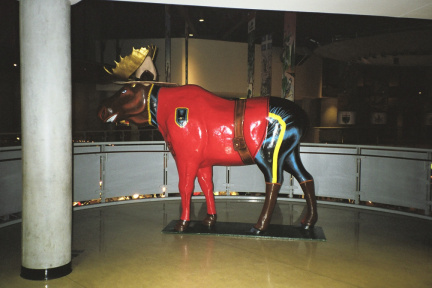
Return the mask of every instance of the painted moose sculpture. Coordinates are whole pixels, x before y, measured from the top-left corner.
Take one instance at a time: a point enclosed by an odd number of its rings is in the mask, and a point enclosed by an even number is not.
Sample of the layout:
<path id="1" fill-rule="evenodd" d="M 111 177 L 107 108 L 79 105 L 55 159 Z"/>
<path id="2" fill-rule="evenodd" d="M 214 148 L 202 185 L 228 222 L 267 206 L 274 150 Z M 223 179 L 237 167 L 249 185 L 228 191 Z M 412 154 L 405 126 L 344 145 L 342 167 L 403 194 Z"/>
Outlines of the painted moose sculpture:
<path id="1" fill-rule="evenodd" d="M 230 100 L 218 97 L 198 86 L 193 85 L 177 86 L 144 80 L 155 80 L 155 69 L 152 60 L 154 56 L 154 46 L 139 50 L 134 49 L 131 55 L 121 59 L 112 72 L 106 69 L 110 74 L 128 76 L 138 71 L 134 76 L 142 81 L 122 82 L 124 86 L 110 98 L 104 101 L 98 113 L 99 118 L 105 122 L 130 121 L 138 125 L 151 125 L 158 128 L 165 140 L 175 160 L 178 170 L 182 209 L 181 216 L 174 229 L 180 232 L 186 230 L 190 222 L 190 203 L 196 177 L 206 198 L 207 215 L 201 223 L 210 227 L 215 225 L 217 217 L 213 191 L 212 166 L 231 166 L 256 164 L 264 175 L 266 186 L 264 206 L 257 222 L 251 229 L 251 234 L 263 234 L 269 226 L 279 191 L 283 182 L 283 170 L 289 172 L 298 180 L 305 196 L 308 211 L 300 223 L 305 230 L 313 228 L 318 218 L 313 178 L 305 169 L 300 159 L 299 148 L 300 139 L 306 128 L 308 122 L 306 114 L 292 102 L 281 98 L 271 97 L 260 97 L 249 99 Z"/>

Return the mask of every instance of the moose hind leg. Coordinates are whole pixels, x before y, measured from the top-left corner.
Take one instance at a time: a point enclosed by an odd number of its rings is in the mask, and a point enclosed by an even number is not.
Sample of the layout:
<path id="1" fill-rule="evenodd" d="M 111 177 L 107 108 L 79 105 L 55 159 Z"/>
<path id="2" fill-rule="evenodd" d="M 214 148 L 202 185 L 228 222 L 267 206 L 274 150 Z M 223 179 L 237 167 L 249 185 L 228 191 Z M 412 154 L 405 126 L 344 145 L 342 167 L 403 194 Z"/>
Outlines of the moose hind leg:
<path id="1" fill-rule="evenodd" d="M 314 180 L 310 180 L 299 184 L 301 187 L 304 193 L 307 205 L 307 212 L 306 216 L 302 219 L 301 224 L 303 228 L 307 230 L 313 228 L 318 219 L 317 206 L 317 205 L 314 186 Z"/>
<path id="2" fill-rule="evenodd" d="M 197 175 L 200 186 L 205 196 L 207 207 L 207 214 L 205 218 L 202 222 L 204 226 L 212 227 L 216 223 L 217 217 L 214 196 L 213 191 L 214 187 L 212 179 L 212 167 L 206 167 L 198 170 L 198 174 Z"/>
<path id="3" fill-rule="evenodd" d="M 285 164 L 284 169 L 289 173 L 293 175 L 299 183 L 301 187 L 304 194 L 307 205 L 307 212 L 305 216 L 301 221 L 301 224 L 304 229 L 308 229 L 313 228 L 318 219 L 317 206 L 316 198 L 315 193 L 315 189 L 313 177 L 307 172 L 302 163 L 300 158 L 299 147 L 297 146 L 294 150 L 285 160 Z"/>
<path id="4" fill-rule="evenodd" d="M 284 159 L 289 152 L 291 147 L 293 147 L 292 143 L 296 141 L 294 133 L 285 133 L 287 126 L 283 119 L 278 115 L 270 113 L 268 118 L 269 120 L 267 135 L 255 159 L 259 169 L 263 172 L 266 183 L 266 191 L 264 204 L 258 221 L 251 230 L 252 233 L 257 234 L 261 234 L 265 232 L 269 226 L 280 189 L 283 182 L 283 169 Z M 289 135 L 294 135 L 294 137 L 290 137 Z"/>
<path id="5" fill-rule="evenodd" d="M 276 183 L 270 183 L 266 182 L 266 192 L 264 204 L 259 218 L 257 223 L 253 227 L 251 230 L 252 233 L 258 235 L 263 233 L 267 230 L 270 223 L 273 212 L 277 201 L 277 197 L 282 184 Z"/>

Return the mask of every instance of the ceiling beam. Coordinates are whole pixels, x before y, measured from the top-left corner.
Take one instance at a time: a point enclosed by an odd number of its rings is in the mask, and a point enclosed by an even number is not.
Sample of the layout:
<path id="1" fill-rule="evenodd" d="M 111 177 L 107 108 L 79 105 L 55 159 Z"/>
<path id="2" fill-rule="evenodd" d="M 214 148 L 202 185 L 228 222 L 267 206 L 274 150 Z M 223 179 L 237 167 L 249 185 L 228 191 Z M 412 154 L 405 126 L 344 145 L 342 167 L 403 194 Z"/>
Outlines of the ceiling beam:
<path id="1" fill-rule="evenodd" d="M 349 1 L 349 5 L 346 1 L 336 0 L 328 0 L 324 1 L 318 0 L 288 0 L 284 1 L 276 0 L 268 0 L 264 1 L 260 0 L 216 0 L 205 1 L 199 0 L 113 0 L 114 1 L 139 2 L 180 5 L 199 6 L 231 8 L 286 11 L 299 12 L 330 13 L 335 14 L 344 14 L 393 17 L 406 18 L 432 19 L 432 0 L 377 0 L 373 1 L 355 0 Z"/>

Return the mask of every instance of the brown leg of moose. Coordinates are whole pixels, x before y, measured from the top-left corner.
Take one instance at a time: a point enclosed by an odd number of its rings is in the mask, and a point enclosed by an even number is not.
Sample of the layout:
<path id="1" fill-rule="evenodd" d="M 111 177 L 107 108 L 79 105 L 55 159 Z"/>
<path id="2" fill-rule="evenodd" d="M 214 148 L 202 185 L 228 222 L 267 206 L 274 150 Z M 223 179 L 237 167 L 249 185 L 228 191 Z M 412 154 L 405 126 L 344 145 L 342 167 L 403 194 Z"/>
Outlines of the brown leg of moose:
<path id="1" fill-rule="evenodd" d="M 175 231 L 179 232 L 183 232 L 189 227 L 190 221 L 184 220 L 178 220 L 174 228 Z"/>
<path id="2" fill-rule="evenodd" d="M 302 219 L 301 224 L 303 228 L 307 230 L 313 228 L 318 219 L 317 206 L 316 198 L 315 195 L 314 182 L 315 181 L 312 180 L 301 183 L 300 184 L 300 185 L 304 193 L 307 205 L 307 212 L 306 216 Z"/>
<path id="3" fill-rule="evenodd" d="M 282 184 L 276 183 L 266 183 L 266 190 L 265 201 L 263 206 L 262 211 L 257 223 L 253 227 L 251 230 L 252 233 L 258 235 L 264 233 L 267 229 L 270 223 L 271 219 L 277 199 L 278 194 Z"/>
<path id="4" fill-rule="evenodd" d="M 217 214 L 207 214 L 205 218 L 202 220 L 202 224 L 208 227 L 213 227 L 216 222 L 217 218 Z"/>

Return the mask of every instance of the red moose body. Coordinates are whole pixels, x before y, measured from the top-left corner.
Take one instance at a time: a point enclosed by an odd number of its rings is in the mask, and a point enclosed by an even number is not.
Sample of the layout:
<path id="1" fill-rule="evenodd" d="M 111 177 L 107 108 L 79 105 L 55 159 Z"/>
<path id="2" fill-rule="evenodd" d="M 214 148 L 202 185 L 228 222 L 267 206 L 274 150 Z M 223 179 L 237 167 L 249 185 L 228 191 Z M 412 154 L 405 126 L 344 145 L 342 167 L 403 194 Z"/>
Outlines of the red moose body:
<path id="1" fill-rule="evenodd" d="M 197 86 L 184 86 L 176 88 L 164 88 L 159 91 L 158 100 L 157 121 L 159 128 L 175 159 L 179 176 L 179 185 L 182 198 L 182 220 L 189 221 L 190 213 L 190 199 L 193 192 L 193 187 L 196 176 L 207 200 L 207 214 L 216 216 L 216 211 L 213 194 L 212 171 L 212 166 L 235 166 L 244 164 L 233 146 L 234 130 L 234 101 L 228 101 L 218 97 Z M 267 123 L 265 116 L 268 110 L 267 105 L 267 99 L 262 98 L 248 103 L 244 119 L 248 131 L 245 135 L 246 142 L 255 155 L 263 140 L 265 134 Z M 176 122 L 176 113 L 180 109 L 187 109 L 187 118 L 183 126 Z"/>
<path id="2" fill-rule="evenodd" d="M 313 178 L 304 168 L 300 158 L 299 147 L 301 137 L 307 127 L 308 121 L 305 112 L 292 102 L 281 98 L 271 97 L 260 97 L 244 100 L 230 100 L 219 97 L 198 86 L 190 85 L 175 87 L 165 87 L 166 85 L 150 81 L 129 81 L 113 96 L 104 101 L 98 113 L 100 119 L 105 122 L 119 122 L 123 120 L 130 121 L 138 125 L 152 125 L 158 128 L 168 145 L 176 163 L 179 175 L 179 189 L 182 201 L 182 210 L 180 219 L 174 229 L 181 232 L 187 229 L 190 221 L 190 202 L 196 177 L 206 198 L 207 216 L 201 223 L 209 227 L 215 225 L 217 216 L 213 193 L 212 166 L 232 166 L 256 164 L 263 173 L 266 184 L 265 199 L 262 211 L 257 222 L 252 228 L 250 232 L 254 234 L 264 234 L 269 225 L 276 202 L 278 193 L 283 182 L 283 170 L 291 173 L 298 181 L 305 195 L 307 206 L 307 212 L 301 223 L 304 230 L 313 228 L 318 219 Z M 148 72 L 144 66 L 153 64 L 147 56 L 150 50 L 133 50 L 134 54 L 144 51 L 138 70 Z M 138 68 L 134 67 L 132 72 Z"/>

